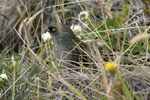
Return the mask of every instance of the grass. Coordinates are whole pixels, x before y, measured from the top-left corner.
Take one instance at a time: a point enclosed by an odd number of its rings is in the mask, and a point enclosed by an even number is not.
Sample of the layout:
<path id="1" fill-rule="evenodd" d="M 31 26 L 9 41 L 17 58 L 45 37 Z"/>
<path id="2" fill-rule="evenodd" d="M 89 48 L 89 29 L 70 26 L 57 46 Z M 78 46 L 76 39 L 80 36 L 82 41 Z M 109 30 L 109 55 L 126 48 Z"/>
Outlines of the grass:
<path id="1" fill-rule="evenodd" d="M 123 1 L 119 1 L 117 6 L 114 2 L 105 2 L 103 5 L 102 0 L 94 2 L 86 1 L 75 2 L 71 0 L 66 0 L 62 1 L 56 0 L 56 2 L 48 1 L 39 1 L 31 0 L 31 2 L 27 1 L 22 1 L 13 3 L 12 1 L 8 2 L 5 0 L 0 5 L 1 9 L 0 14 L 4 15 L 0 17 L 1 32 L 0 37 L 0 74 L 7 74 L 8 80 L 3 78 L 0 82 L 0 99 L 11 100 L 9 99 L 16 100 L 18 99 L 23 100 L 41 100 L 66 99 L 72 100 L 76 99 L 91 100 L 140 100 L 148 100 L 150 97 L 149 81 L 150 77 L 149 50 L 149 38 L 138 37 L 134 43 L 130 43 L 131 39 L 134 39 L 135 34 L 149 34 L 150 30 L 149 27 L 149 23 L 148 9 L 146 14 L 140 10 L 144 6 L 140 6 L 143 2 L 141 0 L 129 1 L 133 3 L 125 3 L 118 5 Z M 92 68 L 86 68 L 82 63 L 82 69 L 79 73 L 73 70 L 71 72 L 64 66 L 60 66 L 55 54 L 52 42 L 52 39 L 45 44 L 44 45 L 40 35 L 43 33 L 43 27 L 48 26 L 48 23 L 55 22 L 61 21 L 65 23 L 69 23 L 78 21 L 82 27 L 82 31 L 79 35 L 83 41 L 87 41 L 94 42 L 97 47 L 93 46 L 93 52 L 97 52 L 93 56 L 95 60 L 93 61 L 97 69 L 94 73 Z M 112 61 L 116 63 L 117 67 L 115 71 L 110 72 L 105 69 L 105 64 Z M 89 15 L 87 19 L 83 20 L 78 20 L 78 13 L 83 10 L 88 11 Z M 100 42 L 105 46 L 98 46 Z M 113 5 L 110 7 L 110 3 Z M 90 7 L 94 5 L 94 8 Z M 56 8 L 52 10 L 55 6 Z M 13 51 L 18 51 L 14 53 Z"/>

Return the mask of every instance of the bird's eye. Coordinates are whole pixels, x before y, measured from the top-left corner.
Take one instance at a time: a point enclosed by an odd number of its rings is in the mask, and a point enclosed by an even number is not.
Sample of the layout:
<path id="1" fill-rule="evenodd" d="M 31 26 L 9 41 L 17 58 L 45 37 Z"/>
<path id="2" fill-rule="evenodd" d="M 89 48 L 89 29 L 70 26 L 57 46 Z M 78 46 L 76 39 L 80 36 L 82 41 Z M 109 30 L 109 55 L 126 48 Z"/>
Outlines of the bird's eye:
<path id="1" fill-rule="evenodd" d="M 54 28 L 52 28 L 53 33 L 56 29 Z"/>
<path id="2" fill-rule="evenodd" d="M 48 29 L 52 32 L 55 32 L 56 30 L 56 28 L 55 27 L 51 27 Z"/>

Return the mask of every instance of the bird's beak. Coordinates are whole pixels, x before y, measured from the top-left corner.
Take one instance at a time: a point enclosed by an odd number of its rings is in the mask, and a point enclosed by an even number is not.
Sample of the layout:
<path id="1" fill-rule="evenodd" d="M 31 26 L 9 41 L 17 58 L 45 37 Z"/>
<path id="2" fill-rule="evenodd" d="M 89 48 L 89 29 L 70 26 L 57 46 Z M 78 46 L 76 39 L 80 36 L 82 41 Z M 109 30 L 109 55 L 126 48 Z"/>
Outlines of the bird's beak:
<path id="1" fill-rule="evenodd" d="M 48 33 L 49 31 L 48 26 L 44 28 L 43 27 L 43 32 L 45 32 L 45 29 Z"/>

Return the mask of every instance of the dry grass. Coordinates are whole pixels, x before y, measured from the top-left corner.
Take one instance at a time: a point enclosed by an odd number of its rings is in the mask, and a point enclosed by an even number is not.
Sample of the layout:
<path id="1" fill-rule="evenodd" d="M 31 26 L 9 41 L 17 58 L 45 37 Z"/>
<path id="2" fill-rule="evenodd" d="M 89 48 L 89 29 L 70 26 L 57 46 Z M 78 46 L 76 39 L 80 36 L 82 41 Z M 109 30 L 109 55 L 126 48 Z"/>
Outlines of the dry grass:
<path id="1" fill-rule="evenodd" d="M 82 0 L 78 1 L 72 0 L 55 0 L 56 2 L 52 0 L 42 0 L 44 1 L 36 0 L 25 1 L 19 0 L 20 1 L 12 0 L 1 0 L 0 3 L 0 53 L 0 73 L 6 73 L 9 80 L 1 81 L 0 90 L 0 98 L 5 100 L 16 99 L 25 100 L 34 99 L 47 100 L 52 99 L 56 100 L 69 99 L 79 100 L 77 99 L 90 100 L 92 99 L 97 100 L 121 100 L 125 99 L 130 100 L 146 100 L 150 99 L 150 66 L 149 59 L 150 61 L 149 53 L 150 49 L 149 42 L 149 38 L 143 37 L 145 38 L 139 37 L 134 43 L 130 44 L 129 42 L 131 38 L 138 34 L 149 34 L 150 30 L 150 18 L 142 11 L 145 5 L 141 0 L 120 0 L 116 1 L 112 0 L 108 1 L 104 0 Z M 98 47 L 93 46 L 93 51 L 97 53 L 93 57 L 94 67 L 95 65 L 97 69 L 87 68 L 81 65 L 81 71 L 77 72 L 64 66 L 60 66 L 59 62 L 54 53 L 52 40 L 45 44 L 44 45 L 40 35 L 43 33 L 43 27 L 46 27 L 49 23 L 56 22 L 54 21 L 70 24 L 74 24 L 79 23 L 82 27 L 82 34 L 80 34 L 83 41 L 87 41 L 95 39 L 100 40 L 105 46 L 96 48 Z M 105 63 L 113 61 L 117 64 L 117 69 L 113 73 L 107 71 L 104 67 Z M 89 15 L 88 19 L 84 21 L 78 20 L 78 16 L 79 12 L 84 10 L 88 11 Z M 13 54 L 14 59 L 11 58 Z"/>

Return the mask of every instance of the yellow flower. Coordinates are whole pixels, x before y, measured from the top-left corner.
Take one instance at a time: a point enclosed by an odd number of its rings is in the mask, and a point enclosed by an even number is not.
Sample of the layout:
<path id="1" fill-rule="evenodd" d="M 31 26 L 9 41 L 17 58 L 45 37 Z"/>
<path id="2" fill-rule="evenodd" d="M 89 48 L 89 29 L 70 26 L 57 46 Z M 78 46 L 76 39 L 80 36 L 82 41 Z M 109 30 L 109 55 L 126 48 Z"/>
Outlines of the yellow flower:
<path id="1" fill-rule="evenodd" d="M 105 66 L 106 69 L 111 72 L 115 70 L 116 67 L 116 63 L 114 62 L 108 62 Z"/>

